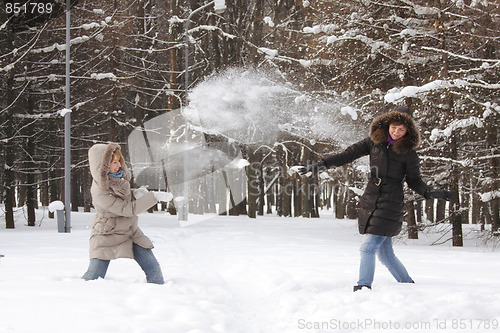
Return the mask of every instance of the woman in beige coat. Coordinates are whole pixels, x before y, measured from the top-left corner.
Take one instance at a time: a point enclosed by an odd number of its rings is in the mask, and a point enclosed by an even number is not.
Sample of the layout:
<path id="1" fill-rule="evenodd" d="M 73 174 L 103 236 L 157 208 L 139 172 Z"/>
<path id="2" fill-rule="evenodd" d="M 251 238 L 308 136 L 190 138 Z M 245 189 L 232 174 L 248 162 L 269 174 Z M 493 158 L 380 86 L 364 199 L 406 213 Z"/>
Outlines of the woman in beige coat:
<path id="1" fill-rule="evenodd" d="M 111 260 L 119 258 L 134 258 L 145 273 L 148 283 L 164 284 L 164 280 L 160 266 L 152 251 L 153 245 L 151 241 L 139 228 L 137 214 L 145 211 L 160 201 L 170 201 L 172 197 L 171 193 L 161 192 L 149 192 L 144 189 L 131 192 L 130 185 L 131 176 L 124 162 L 119 145 L 112 143 L 107 144 L 95 144 L 88 152 L 90 169 L 93 180 L 91 188 L 92 201 L 96 212 L 94 219 L 90 239 L 90 263 L 87 271 L 82 278 L 86 280 L 93 280 L 100 277 L 104 278 Z"/>

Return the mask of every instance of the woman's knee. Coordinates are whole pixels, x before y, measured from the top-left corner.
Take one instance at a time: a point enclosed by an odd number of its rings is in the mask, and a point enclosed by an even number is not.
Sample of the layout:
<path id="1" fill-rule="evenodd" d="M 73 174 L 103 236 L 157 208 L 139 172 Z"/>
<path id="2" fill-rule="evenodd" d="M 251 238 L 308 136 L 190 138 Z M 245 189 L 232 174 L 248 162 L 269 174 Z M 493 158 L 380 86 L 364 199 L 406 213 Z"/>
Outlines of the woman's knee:
<path id="1" fill-rule="evenodd" d="M 384 237 L 382 236 L 367 234 L 363 243 L 361 244 L 360 248 L 360 252 L 363 253 L 369 254 L 373 254 L 377 253 L 381 245 L 384 241 Z"/>

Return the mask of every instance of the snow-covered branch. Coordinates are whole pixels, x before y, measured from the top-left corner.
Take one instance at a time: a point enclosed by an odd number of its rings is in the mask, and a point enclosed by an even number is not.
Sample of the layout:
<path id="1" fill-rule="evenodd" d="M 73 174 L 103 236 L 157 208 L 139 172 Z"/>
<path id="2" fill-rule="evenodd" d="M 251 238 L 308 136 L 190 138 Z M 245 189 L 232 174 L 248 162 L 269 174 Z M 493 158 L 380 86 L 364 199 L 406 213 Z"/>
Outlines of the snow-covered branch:
<path id="1" fill-rule="evenodd" d="M 439 161 L 448 163 L 457 164 L 463 166 L 463 167 L 468 166 L 470 165 L 470 161 L 466 160 L 458 160 L 450 158 L 443 157 L 439 157 L 424 155 L 419 155 L 419 158 L 422 160 L 426 160 Z"/>
<path id="2" fill-rule="evenodd" d="M 455 80 L 436 80 L 426 84 L 422 86 L 409 86 L 402 88 L 393 88 L 388 91 L 384 98 L 385 101 L 389 103 L 396 103 L 401 100 L 407 97 L 418 97 L 422 94 L 426 94 L 435 91 L 457 87 L 463 87 L 471 84 L 465 80 L 457 79 Z"/>
<path id="3" fill-rule="evenodd" d="M 40 28 L 40 29 L 27 44 L 29 45 L 29 48 L 23 54 L 16 58 L 16 60 L 12 63 L 8 64 L 2 68 L 0 68 L 0 72 L 7 72 L 13 69 L 15 65 L 23 60 L 26 55 L 33 49 L 41 34 L 44 30 L 47 25 L 46 23 L 44 26 Z M 10 52 L 15 55 L 19 50 L 17 49 Z"/>
<path id="4" fill-rule="evenodd" d="M 498 64 L 500 63 L 500 59 L 487 59 L 470 57 L 462 55 L 457 54 L 449 51 L 432 47 L 422 46 L 421 48 L 424 50 L 434 51 L 442 53 L 445 53 L 451 56 L 470 61 L 479 62 L 490 62 Z"/>
<path id="5" fill-rule="evenodd" d="M 434 141 L 438 139 L 440 136 L 444 136 L 448 137 L 452 134 L 454 130 L 461 128 L 465 128 L 471 126 L 475 126 L 478 128 L 483 128 L 484 124 L 483 120 L 477 117 L 472 116 L 472 117 L 466 119 L 454 120 L 443 130 L 433 129 L 431 133 L 430 139 Z"/>
<path id="6" fill-rule="evenodd" d="M 500 192 L 499 190 L 495 190 L 495 191 L 488 192 L 480 194 L 479 194 L 481 201 L 486 202 L 488 202 L 496 198 L 500 198 Z"/>
<path id="7" fill-rule="evenodd" d="M 236 35 L 230 34 L 226 32 L 220 28 L 216 26 L 210 25 L 200 25 L 196 27 L 191 29 L 190 29 L 188 33 L 191 35 L 193 32 L 204 31 L 218 31 L 223 37 L 231 39 L 236 39 L 237 37 Z"/>

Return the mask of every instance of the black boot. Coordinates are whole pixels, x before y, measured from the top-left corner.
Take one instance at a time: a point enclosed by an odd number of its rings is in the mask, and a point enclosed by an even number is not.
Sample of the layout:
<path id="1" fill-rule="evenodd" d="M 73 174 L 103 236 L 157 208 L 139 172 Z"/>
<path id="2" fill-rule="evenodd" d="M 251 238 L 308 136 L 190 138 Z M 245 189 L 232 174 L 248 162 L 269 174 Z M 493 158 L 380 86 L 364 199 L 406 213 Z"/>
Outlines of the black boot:
<path id="1" fill-rule="evenodd" d="M 358 285 L 353 287 L 353 292 L 355 292 L 363 289 L 364 288 L 370 289 L 371 291 L 371 287 L 366 285 Z"/>

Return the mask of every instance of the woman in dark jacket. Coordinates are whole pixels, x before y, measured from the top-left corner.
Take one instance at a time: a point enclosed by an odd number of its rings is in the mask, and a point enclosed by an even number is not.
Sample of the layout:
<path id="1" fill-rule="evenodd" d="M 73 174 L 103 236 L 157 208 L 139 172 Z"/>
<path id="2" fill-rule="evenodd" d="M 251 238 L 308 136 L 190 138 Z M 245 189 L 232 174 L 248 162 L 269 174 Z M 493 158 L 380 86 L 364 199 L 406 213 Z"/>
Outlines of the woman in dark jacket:
<path id="1" fill-rule="evenodd" d="M 319 171 L 347 164 L 365 155 L 369 155 L 371 171 L 370 179 L 360 200 L 360 208 L 358 218 L 359 233 L 366 235 L 360 249 L 361 255 L 359 278 L 358 284 L 354 288 L 354 292 L 365 287 L 371 289 L 375 267 L 375 253 L 399 283 L 414 283 L 403 265 L 394 254 L 392 243 L 392 237 L 400 233 L 404 214 L 404 202 L 403 179 L 409 187 L 426 198 L 433 198 L 451 200 L 451 192 L 440 190 L 432 190 L 423 182 L 420 176 L 418 156 L 415 151 L 420 143 L 420 134 L 408 108 L 404 107 L 397 107 L 392 111 L 377 117 L 370 126 L 370 136 L 354 144 L 341 153 L 327 157 L 317 163 L 298 169 L 301 175 L 315 176 Z"/>

